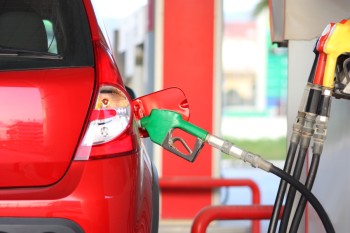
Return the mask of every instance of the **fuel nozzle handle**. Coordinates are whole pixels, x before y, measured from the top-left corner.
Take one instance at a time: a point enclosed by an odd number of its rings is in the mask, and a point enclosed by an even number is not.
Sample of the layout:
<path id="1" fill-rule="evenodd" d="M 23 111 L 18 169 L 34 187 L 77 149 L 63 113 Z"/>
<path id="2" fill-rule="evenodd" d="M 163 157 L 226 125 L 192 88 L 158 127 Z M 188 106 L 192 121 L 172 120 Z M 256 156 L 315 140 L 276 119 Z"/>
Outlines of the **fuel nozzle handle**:
<path id="1" fill-rule="evenodd" d="M 173 111 L 157 109 L 153 109 L 150 114 L 151 115 L 145 117 L 140 120 L 141 127 L 147 131 L 149 135 L 151 140 L 155 143 L 161 146 L 167 150 L 188 161 L 193 162 L 202 148 L 206 139 L 208 132 L 186 121 L 182 118 L 181 114 Z M 174 137 L 172 133 L 176 129 L 181 130 L 197 138 L 194 147 L 190 148 L 184 139 L 180 137 Z M 174 143 L 180 143 L 184 149 L 180 150 Z"/>
<path id="2" fill-rule="evenodd" d="M 262 159 L 260 156 L 241 149 L 230 142 L 227 141 L 216 136 L 211 135 L 206 131 L 184 120 L 180 114 L 176 112 L 167 110 L 153 109 L 150 115 L 141 119 L 140 121 L 141 127 L 147 130 L 151 140 L 155 143 L 163 147 L 169 151 L 188 161 L 193 162 L 206 141 L 211 146 L 222 151 L 222 152 L 242 160 L 250 164 L 254 167 L 260 168 L 266 171 L 269 171 L 272 165 L 268 162 Z M 193 149 L 188 146 L 184 139 L 177 137 L 173 137 L 172 133 L 174 129 L 179 129 L 184 131 L 191 135 L 196 137 L 196 143 Z M 188 153 L 181 152 L 174 144 L 176 142 L 180 142 L 186 149 Z"/>
<path id="3" fill-rule="evenodd" d="M 350 53 L 350 45 L 349 41 L 350 35 L 350 20 L 343 20 L 340 22 L 335 24 L 332 28 L 325 45 L 324 51 L 327 56 L 324 74 L 323 82 L 323 86 L 329 88 L 334 88 L 334 74 L 336 66 L 338 56 L 344 53 Z"/>

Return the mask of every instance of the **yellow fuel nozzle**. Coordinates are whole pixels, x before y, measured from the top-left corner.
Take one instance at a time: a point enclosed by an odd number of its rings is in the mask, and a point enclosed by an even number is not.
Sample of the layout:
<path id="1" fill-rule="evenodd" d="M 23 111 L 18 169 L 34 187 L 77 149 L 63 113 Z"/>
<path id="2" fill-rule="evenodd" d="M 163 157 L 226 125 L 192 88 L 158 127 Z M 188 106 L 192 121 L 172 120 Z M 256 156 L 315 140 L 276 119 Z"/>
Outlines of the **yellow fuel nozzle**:
<path id="1" fill-rule="evenodd" d="M 326 64 L 325 69 L 323 81 L 323 86 L 329 88 L 334 88 L 334 75 L 336 67 L 336 64 L 338 56 L 344 53 L 350 53 L 350 20 L 343 20 L 340 22 L 335 24 L 330 33 L 326 42 L 324 49 L 324 53 L 327 54 Z"/>

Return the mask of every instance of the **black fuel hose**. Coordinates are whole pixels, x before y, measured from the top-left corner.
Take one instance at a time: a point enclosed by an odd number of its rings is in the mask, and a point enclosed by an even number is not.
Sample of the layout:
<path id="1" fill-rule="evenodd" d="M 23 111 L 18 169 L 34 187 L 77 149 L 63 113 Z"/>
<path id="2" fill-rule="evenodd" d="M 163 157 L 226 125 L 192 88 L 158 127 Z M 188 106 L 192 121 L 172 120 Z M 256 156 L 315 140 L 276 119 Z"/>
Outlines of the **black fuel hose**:
<path id="1" fill-rule="evenodd" d="M 303 196 L 302 196 L 299 201 L 291 226 L 289 232 L 292 233 L 296 233 L 298 230 L 306 205 L 307 201 L 305 197 Z M 313 154 L 312 160 L 310 166 L 309 172 L 305 183 L 305 187 L 309 190 L 311 191 L 313 185 L 315 180 L 320 160 L 320 154 Z"/>
<path id="2" fill-rule="evenodd" d="M 301 135 L 301 139 L 299 149 L 298 157 L 295 166 L 293 170 L 293 177 L 298 180 L 300 179 L 306 156 L 310 143 L 311 138 L 314 133 L 314 127 L 316 116 L 319 106 L 320 101 L 322 94 L 322 89 L 314 84 L 310 90 L 308 98 L 306 103 L 305 110 L 305 120 Z M 284 233 L 287 231 L 288 225 L 292 210 L 293 205 L 295 198 L 296 192 L 295 188 L 291 187 L 290 186 L 287 196 L 282 217 L 281 222 L 279 228 L 279 233 Z"/>
<path id="3" fill-rule="evenodd" d="M 316 121 L 315 132 L 313 136 L 314 140 L 312 161 L 310 165 L 309 172 L 306 179 L 305 186 L 308 190 L 311 190 L 316 176 L 320 160 L 320 157 L 323 149 L 323 145 L 326 138 L 327 127 L 327 123 L 330 111 L 331 101 L 331 92 L 323 89 L 323 93 L 319 102 L 317 109 L 317 115 L 319 116 Z M 304 197 L 301 197 L 297 206 L 296 212 L 295 212 L 290 229 L 291 233 L 297 232 L 301 219 L 303 215 L 306 204 L 306 201 Z"/>
<path id="4" fill-rule="evenodd" d="M 270 172 L 275 175 L 286 181 L 300 192 L 307 200 L 313 207 L 317 213 L 327 233 L 335 233 L 335 231 L 332 223 L 328 215 L 323 207 L 316 197 L 302 184 L 297 180 L 279 168 L 273 165 L 272 165 L 269 171 Z"/>
<path id="5" fill-rule="evenodd" d="M 289 189 L 287 196 L 281 221 L 279 231 L 279 233 L 283 233 L 287 232 L 287 229 L 294 201 L 295 200 L 296 190 L 292 185 Z M 293 173 L 293 177 L 297 180 L 299 180 L 301 175 L 308 148 L 301 148 L 303 147 L 299 148 L 299 152 L 298 156 Z"/>
<path id="6" fill-rule="evenodd" d="M 278 190 L 275 201 L 272 214 L 270 220 L 269 224 L 268 233 L 274 233 L 276 230 L 283 201 L 287 186 L 287 182 L 285 180 L 281 179 L 279 185 Z M 298 146 L 298 144 L 294 143 L 290 143 L 287 154 L 284 167 L 284 171 L 289 174 L 291 173 L 292 166 L 294 161 L 295 154 Z"/>
<path id="7" fill-rule="evenodd" d="M 321 204 L 315 196 L 302 184 L 296 179 L 286 172 L 275 166 L 270 162 L 265 160 L 260 156 L 244 150 L 236 146 L 230 142 L 220 138 L 213 135 L 208 134 L 205 140 L 209 145 L 220 150 L 224 153 L 232 156 L 250 164 L 255 168 L 259 168 L 267 172 L 274 174 L 287 182 L 300 192 L 314 208 L 322 222 L 327 233 L 335 233 L 333 226 L 326 212 Z"/>
<path id="8" fill-rule="evenodd" d="M 315 53 L 315 57 L 313 63 L 312 68 L 309 75 L 307 83 L 307 87 L 309 87 L 308 91 L 304 92 L 303 98 L 302 98 L 300 107 L 299 108 L 299 112 L 303 112 L 305 114 L 306 110 L 310 113 L 310 106 L 314 107 L 316 112 L 318 98 L 316 98 L 322 94 L 320 92 L 318 96 L 314 93 L 318 91 L 312 90 L 315 88 L 312 84 L 314 80 L 316 68 L 317 67 L 319 54 L 316 47 L 317 43 L 316 41 L 313 52 Z M 268 231 L 267 233 L 275 233 L 277 226 L 280 212 L 287 186 L 287 183 L 283 180 L 281 180 L 277 192 L 272 214 L 270 220 Z M 289 174 L 291 173 L 293 165 L 295 154 L 298 147 L 299 142 L 294 143 L 291 139 L 287 154 L 284 167 L 284 171 Z"/>

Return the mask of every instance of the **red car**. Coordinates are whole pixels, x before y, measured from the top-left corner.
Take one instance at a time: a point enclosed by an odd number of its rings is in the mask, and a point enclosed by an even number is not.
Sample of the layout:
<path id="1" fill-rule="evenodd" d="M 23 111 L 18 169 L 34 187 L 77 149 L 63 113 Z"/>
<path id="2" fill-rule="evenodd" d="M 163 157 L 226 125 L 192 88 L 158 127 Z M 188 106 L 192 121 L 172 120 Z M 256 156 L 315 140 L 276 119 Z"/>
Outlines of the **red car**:
<path id="1" fill-rule="evenodd" d="M 0 0 L 0 233 L 129 233 L 158 232 L 158 186 L 156 172 L 140 141 L 138 129 L 132 108 L 131 98 L 125 88 L 108 44 L 97 21 L 90 0 Z"/>

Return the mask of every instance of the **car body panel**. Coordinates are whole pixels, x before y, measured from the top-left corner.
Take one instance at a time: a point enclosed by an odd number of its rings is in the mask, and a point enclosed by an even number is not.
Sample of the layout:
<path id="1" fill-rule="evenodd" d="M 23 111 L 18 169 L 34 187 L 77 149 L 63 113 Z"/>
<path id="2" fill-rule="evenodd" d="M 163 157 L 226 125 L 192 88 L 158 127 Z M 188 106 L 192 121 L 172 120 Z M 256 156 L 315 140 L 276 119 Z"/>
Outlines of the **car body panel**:
<path id="1" fill-rule="evenodd" d="M 91 99 L 94 83 L 94 70 L 90 68 L 69 68 L 67 69 L 56 69 L 21 71 L 12 71 L 0 72 L 0 125 L 0 173 L 6 175 L 7 179 L 0 179 L 0 187 L 14 187 L 45 186 L 55 183 L 64 175 L 70 164 L 81 134 Z"/>

